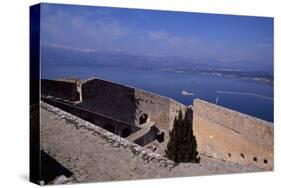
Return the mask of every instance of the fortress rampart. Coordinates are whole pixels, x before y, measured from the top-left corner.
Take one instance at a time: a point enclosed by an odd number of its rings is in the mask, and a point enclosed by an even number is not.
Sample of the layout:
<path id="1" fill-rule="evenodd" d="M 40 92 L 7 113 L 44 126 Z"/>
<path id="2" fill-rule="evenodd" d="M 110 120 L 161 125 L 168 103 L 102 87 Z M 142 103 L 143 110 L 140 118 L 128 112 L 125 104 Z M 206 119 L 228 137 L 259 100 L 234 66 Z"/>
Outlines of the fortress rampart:
<path id="1" fill-rule="evenodd" d="M 199 152 L 208 156 L 224 160 L 247 165 L 251 164 L 262 168 L 273 169 L 273 124 L 223 107 L 213 104 L 207 102 L 196 98 L 193 103 L 193 128 L 195 136 L 197 140 L 198 148 Z"/>
<path id="2" fill-rule="evenodd" d="M 167 97 L 161 96 L 150 92 L 100 79 L 89 79 L 81 82 L 57 81 L 41 80 L 43 100 L 48 103 L 116 134 L 122 137 L 134 138 L 131 134 L 143 131 L 143 135 L 137 138 L 135 143 L 141 140 L 142 145 L 150 144 L 149 142 L 155 143 L 158 148 L 157 152 L 164 156 L 164 151 L 169 140 L 169 132 L 172 128 L 174 119 L 178 114 L 180 110 L 186 110 L 187 106 Z M 190 114 L 193 118 L 193 132 L 196 138 L 199 153 L 206 156 L 217 159 L 245 165 L 253 165 L 265 169 L 273 169 L 273 124 L 220 106 L 209 103 L 199 99 L 193 101 L 193 113 Z M 75 102 L 75 105 L 68 104 L 58 101 L 57 98 L 67 99 L 69 101 Z M 159 143 L 154 139 L 158 138 L 160 132 L 163 137 Z M 54 100 L 48 98 L 47 96 L 53 96 Z"/>
<path id="3" fill-rule="evenodd" d="M 179 111 L 179 109 L 184 109 L 187 107 L 169 98 L 165 97 L 143 90 L 119 84 L 104 80 L 93 78 L 95 79 L 89 79 L 83 82 L 81 87 L 82 95 L 82 100 L 80 104 L 77 105 L 88 109 L 129 123 L 138 127 L 143 128 L 145 122 L 150 121 L 154 122 L 159 130 L 164 133 L 164 140 L 161 144 L 164 149 L 169 139 L 169 130 L 172 128 L 174 119 Z M 164 154 L 164 150 L 161 150 L 160 153 Z"/>

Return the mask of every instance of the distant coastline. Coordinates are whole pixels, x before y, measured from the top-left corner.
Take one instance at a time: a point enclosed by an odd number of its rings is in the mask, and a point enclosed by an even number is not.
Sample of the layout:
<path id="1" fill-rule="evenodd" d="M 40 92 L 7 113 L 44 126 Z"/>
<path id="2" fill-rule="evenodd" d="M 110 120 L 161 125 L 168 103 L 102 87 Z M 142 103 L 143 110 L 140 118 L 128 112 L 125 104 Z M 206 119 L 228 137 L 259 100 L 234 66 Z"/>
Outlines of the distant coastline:
<path id="1" fill-rule="evenodd" d="M 263 70 L 247 69 L 240 67 L 239 69 L 235 68 L 230 68 L 216 63 L 212 65 L 207 62 L 199 62 L 195 59 L 176 56 L 154 56 L 142 54 L 129 54 L 113 51 L 87 51 L 87 52 L 71 48 L 63 48 L 56 46 L 43 46 L 42 49 L 43 54 L 42 58 L 43 66 L 75 66 L 86 67 L 90 66 L 99 67 L 109 67 L 128 68 L 138 70 L 148 70 L 160 72 L 172 72 L 178 74 L 200 73 L 202 74 L 220 77 L 233 78 L 237 78 L 267 84 L 273 85 L 273 71 L 268 70 L 266 71 Z M 57 57 L 55 62 L 53 57 Z"/>

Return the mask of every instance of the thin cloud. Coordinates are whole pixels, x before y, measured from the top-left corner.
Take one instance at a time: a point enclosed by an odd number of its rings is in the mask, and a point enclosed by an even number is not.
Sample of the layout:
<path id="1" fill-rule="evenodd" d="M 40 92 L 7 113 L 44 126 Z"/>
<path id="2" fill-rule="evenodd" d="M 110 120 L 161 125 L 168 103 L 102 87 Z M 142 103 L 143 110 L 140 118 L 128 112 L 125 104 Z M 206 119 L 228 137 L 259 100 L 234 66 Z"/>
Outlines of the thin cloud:
<path id="1" fill-rule="evenodd" d="M 54 43 L 50 45 L 48 45 L 48 46 L 56 48 L 71 50 L 82 52 L 89 53 L 96 52 L 99 51 L 93 48 L 78 48 L 67 45 L 60 44 Z"/>
<path id="2" fill-rule="evenodd" d="M 42 7 L 42 19 L 41 23 L 42 35 L 42 44 L 60 48 L 70 49 L 85 52 L 94 52 L 106 50 L 119 51 L 130 54 L 148 54 L 160 56 L 166 55 L 179 56 L 195 59 L 199 62 L 209 62 L 214 60 L 217 62 L 228 64 L 233 64 L 240 61 L 247 62 L 271 62 L 273 58 L 272 52 L 273 42 L 273 37 L 270 32 L 263 33 L 262 38 L 258 31 L 253 31 L 250 26 L 247 30 L 252 32 L 255 37 L 248 36 L 246 41 L 240 40 L 235 40 L 235 35 L 231 35 L 233 32 L 227 27 L 223 28 L 217 27 L 214 34 L 214 28 L 207 29 L 206 21 L 202 19 L 198 27 L 193 25 L 195 23 L 186 18 L 186 22 L 179 24 L 176 19 L 172 22 L 168 20 L 166 25 L 161 24 L 160 15 L 158 20 L 153 21 L 144 16 L 137 16 L 131 12 L 132 17 L 126 17 L 126 12 L 117 11 L 109 8 L 78 7 L 68 6 L 58 6 L 50 5 Z M 243 33 L 245 29 L 241 26 L 237 35 Z M 238 24 L 238 22 L 233 21 L 232 23 Z M 221 19 L 216 20 L 220 23 Z M 214 19 L 212 24 L 215 24 Z"/>

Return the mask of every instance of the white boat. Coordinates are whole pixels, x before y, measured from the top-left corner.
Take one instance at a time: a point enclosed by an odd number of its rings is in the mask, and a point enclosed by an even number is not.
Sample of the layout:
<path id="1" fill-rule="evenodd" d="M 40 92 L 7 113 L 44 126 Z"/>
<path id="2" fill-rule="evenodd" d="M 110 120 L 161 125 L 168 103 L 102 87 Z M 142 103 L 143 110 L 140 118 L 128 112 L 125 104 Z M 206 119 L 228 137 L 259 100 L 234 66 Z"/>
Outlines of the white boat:
<path id="1" fill-rule="evenodd" d="M 180 93 L 183 95 L 188 96 L 194 95 L 194 93 L 186 92 L 188 91 L 184 90 Z"/>

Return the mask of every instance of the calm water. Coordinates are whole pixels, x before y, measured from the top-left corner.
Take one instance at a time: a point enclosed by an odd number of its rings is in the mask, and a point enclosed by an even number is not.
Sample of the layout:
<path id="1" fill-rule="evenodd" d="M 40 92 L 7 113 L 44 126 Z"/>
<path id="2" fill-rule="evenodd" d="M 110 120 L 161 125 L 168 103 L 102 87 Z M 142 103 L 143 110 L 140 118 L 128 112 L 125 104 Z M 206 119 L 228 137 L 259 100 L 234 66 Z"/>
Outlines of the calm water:
<path id="1" fill-rule="evenodd" d="M 221 93 L 217 93 L 217 91 L 252 93 L 268 97 L 273 99 L 273 86 L 268 84 L 260 83 L 253 81 L 249 81 L 237 78 L 228 78 L 209 75 L 205 75 L 200 73 L 196 73 L 184 74 L 168 72 L 161 72 L 145 70 L 139 70 L 119 68 L 93 67 L 47 66 L 42 66 L 42 78 L 55 79 L 65 77 L 78 77 L 82 79 L 92 77 L 97 77 L 136 87 L 172 98 L 186 105 L 192 104 L 193 98 L 200 98 L 215 103 L 218 96 L 218 104 L 228 108 L 266 120 L 273 122 L 273 100 L 261 97 L 255 96 Z M 185 96 L 180 93 L 184 90 L 196 94 L 192 96 Z"/>

